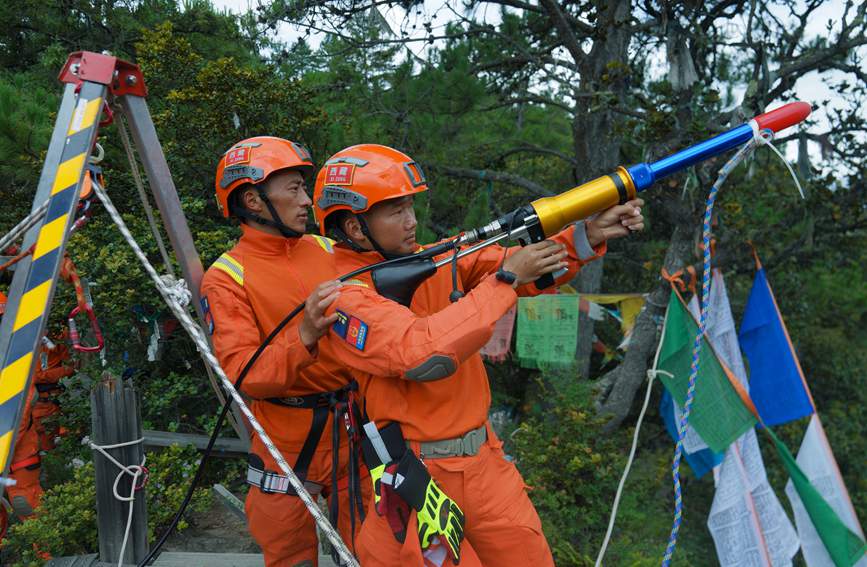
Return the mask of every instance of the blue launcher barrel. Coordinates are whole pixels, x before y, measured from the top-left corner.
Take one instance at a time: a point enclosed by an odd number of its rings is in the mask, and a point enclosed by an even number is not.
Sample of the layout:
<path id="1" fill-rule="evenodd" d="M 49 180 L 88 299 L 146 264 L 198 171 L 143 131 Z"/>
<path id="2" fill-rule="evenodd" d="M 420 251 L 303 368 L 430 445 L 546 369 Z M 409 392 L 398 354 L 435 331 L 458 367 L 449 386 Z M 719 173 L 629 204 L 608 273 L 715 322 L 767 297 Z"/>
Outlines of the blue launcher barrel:
<path id="1" fill-rule="evenodd" d="M 746 123 L 652 163 L 642 163 L 626 168 L 620 167 L 616 172 L 593 180 L 555 196 L 542 198 L 531 203 L 546 236 L 551 236 L 568 224 L 629 200 L 658 180 L 683 170 L 709 158 L 723 153 L 747 142 L 757 133 L 766 130 L 775 133 L 801 122 L 810 114 L 812 107 L 806 102 L 794 102 L 758 116 Z"/>

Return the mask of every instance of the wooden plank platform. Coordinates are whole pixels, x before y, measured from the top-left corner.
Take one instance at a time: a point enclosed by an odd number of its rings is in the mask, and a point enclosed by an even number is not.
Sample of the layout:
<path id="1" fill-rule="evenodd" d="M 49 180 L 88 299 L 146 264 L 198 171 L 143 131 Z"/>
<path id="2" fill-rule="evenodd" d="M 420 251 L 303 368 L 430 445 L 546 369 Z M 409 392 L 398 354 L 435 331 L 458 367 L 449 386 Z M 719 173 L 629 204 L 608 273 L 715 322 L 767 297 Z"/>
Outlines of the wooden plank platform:
<path id="1" fill-rule="evenodd" d="M 264 567 L 264 560 L 262 554 L 226 553 L 199 553 L 177 552 L 163 552 L 152 566 L 157 567 Z M 116 567 L 116 564 L 100 562 L 96 553 L 92 555 L 56 558 L 46 563 L 46 567 Z M 330 557 L 321 555 L 319 561 L 319 567 L 336 567 Z"/>
<path id="2" fill-rule="evenodd" d="M 144 443 L 145 447 L 168 447 L 175 444 L 182 446 L 191 445 L 202 451 L 206 448 L 210 436 L 203 435 L 149 430 L 143 430 Z M 219 437 L 215 444 L 211 455 L 229 457 L 246 456 L 247 452 L 246 446 L 240 439 Z"/>

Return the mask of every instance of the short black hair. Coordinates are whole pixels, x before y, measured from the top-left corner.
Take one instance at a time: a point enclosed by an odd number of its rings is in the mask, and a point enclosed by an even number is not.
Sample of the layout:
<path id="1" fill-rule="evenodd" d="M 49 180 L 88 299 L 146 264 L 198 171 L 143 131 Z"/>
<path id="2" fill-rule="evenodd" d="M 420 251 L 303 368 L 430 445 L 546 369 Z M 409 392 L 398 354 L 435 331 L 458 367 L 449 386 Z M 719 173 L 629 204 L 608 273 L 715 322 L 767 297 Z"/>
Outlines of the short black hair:
<path id="1" fill-rule="evenodd" d="M 348 237 L 343 230 L 343 225 L 346 219 L 354 215 L 352 212 L 346 209 L 342 209 L 328 216 L 324 221 L 326 234 L 330 234 L 336 237 L 335 239 L 340 241 Z"/>
<path id="2" fill-rule="evenodd" d="M 242 195 L 249 189 L 255 189 L 254 185 L 249 183 L 245 183 L 231 192 L 228 199 L 228 203 L 229 215 L 238 218 L 243 224 L 247 220 L 240 214 L 237 213 L 240 211 L 247 211 L 242 202 Z"/>

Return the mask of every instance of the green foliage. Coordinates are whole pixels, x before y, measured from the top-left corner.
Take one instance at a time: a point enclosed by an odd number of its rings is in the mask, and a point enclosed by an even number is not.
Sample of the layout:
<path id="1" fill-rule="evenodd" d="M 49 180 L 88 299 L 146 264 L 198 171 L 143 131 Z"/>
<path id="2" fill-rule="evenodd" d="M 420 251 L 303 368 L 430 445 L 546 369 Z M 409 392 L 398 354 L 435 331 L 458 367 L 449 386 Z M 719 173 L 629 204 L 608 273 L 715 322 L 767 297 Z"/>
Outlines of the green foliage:
<path id="1" fill-rule="evenodd" d="M 702 79 L 689 91 L 676 93 L 668 80 L 651 75 L 654 37 L 638 38 L 627 62 L 593 54 L 595 68 L 571 69 L 565 81 L 551 80 L 551 65 L 533 67 L 526 53 L 565 58 L 548 16 L 540 11 L 504 11 L 496 28 L 484 22 L 450 24 L 448 35 L 476 25 L 475 32 L 430 48 L 422 62 L 398 44 L 371 45 L 383 32 L 367 18 L 353 18 L 341 32 L 366 45 L 363 49 L 344 37 L 329 37 L 317 48 L 302 40 L 288 46 L 264 33 L 274 18 L 303 18 L 307 3 L 277 1 L 240 18 L 214 10 L 206 0 L 85 1 L 47 2 L 24 0 L 0 5 L 0 164 L 6 206 L 0 209 L 0 225 L 11 228 L 29 209 L 61 96 L 55 77 L 70 50 L 108 50 L 141 65 L 149 91 L 148 104 L 200 256 L 206 266 L 234 243 L 239 231 L 220 216 L 211 195 L 218 156 L 240 138 L 263 134 L 288 137 L 308 145 L 318 163 L 337 150 L 355 143 L 378 142 L 402 149 L 423 165 L 432 190 L 416 199 L 420 242 L 429 242 L 508 211 L 536 197 L 520 187 L 490 181 L 482 175 L 450 176 L 444 167 L 503 172 L 527 178 L 553 192 L 586 180 L 599 164 L 579 157 L 581 146 L 617 148 L 604 157 L 625 164 L 660 157 L 718 130 L 717 114 L 737 103 L 735 92 L 753 96 L 759 86 L 743 54 L 713 43 L 734 38 L 706 36 L 691 45 Z M 761 149 L 754 160 L 734 171 L 719 198 L 716 231 L 720 251 L 734 250 L 750 239 L 761 254 L 857 511 L 867 507 L 867 485 L 858 460 L 866 451 L 867 297 L 863 158 L 859 174 L 812 172 L 806 202 L 798 200 L 779 161 Z M 507 407 L 521 425 L 514 449 L 560 565 L 591 565 L 602 539 L 631 431 L 627 428 L 602 437 L 589 387 L 563 375 L 547 376 L 504 364 L 491 366 L 495 407 Z M 143 420 L 147 428 L 200 432 L 210 429 L 217 406 L 194 347 L 180 330 L 162 334 L 159 360 L 147 360 L 155 324 L 174 323 L 130 251 L 107 217 L 99 211 L 87 227 L 72 238 L 68 250 L 83 276 L 91 282 L 96 311 L 107 340 L 107 370 L 131 374 L 141 394 Z M 101 361 L 87 358 L 64 395 L 61 423 L 70 433 L 44 461 L 50 493 L 41 519 L 14 527 L 8 544 L 29 559 L 35 557 L 31 544 L 54 536 L 52 554 L 93 550 L 92 470 L 68 466 L 73 459 L 89 460 L 89 451 L 77 441 L 89 432 L 88 380 L 104 371 Z M 646 192 L 646 232 L 610 244 L 602 291 L 645 291 L 655 287 L 674 230 L 695 231 L 710 183 L 721 163 L 718 159 Z M 606 565 L 657 564 L 672 519 L 669 468 L 672 447 L 653 410 L 648 414 Z M 164 272 L 114 125 L 101 129 L 107 188 L 146 254 Z M 711 543 L 704 524 L 713 485 L 685 474 L 686 518 L 675 564 L 706 565 Z M 736 320 L 740 319 L 752 279 L 748 252 L 726 275 Z M 865 154 L 855 135 L 861 123 L 838 116 L 831 146 L 852 163 Z M 150 508 L 151 517 L 174 511 L 181 484 L 168 479 L 161 501 Z M 50 324 L 59 328 L 73 302 L 71 288 L 60 285 Z M 565 3 L 592 26 L 605 15 L 602 3 Z M 770 479 L 779 490 L 786 477 L 774 456 L 766 457 Z M 804 424 L 794 423 L 780 432 L 792 449 L 799 444 Z M 216 465 L 211 475 L 234 479 L 243 462 Z M 610 346 L 620 341 L 619 329 L 598 326 L 596 333 Z M 602 118 L 604 129 L 584 131 L 585 118 Z M 857 104 L 859 86 L 837 87 Z M 821 39 L 800 53 L 807 56 L 821 47 Z M 622 82 L 630 88 L 615 96 L 609 92 Z M 763 40 L 773 61 L 775 43 Z"/>
<path id="2" fill-rule="evenodd" d="M 617 486 L 625 464 L 633 432 L 629 427 L 612 436 L 598 435 L 606 420 L 598 417 L 592 405 L 592 382 L 575 380 L 574 373 L 563 371 L 535 381 L 547 406 L 535 409 L 512 435 L 516 460 L 530 490 L 530 496 L 538 511 L 556 563 L 560 567 L 593 566 L 606 531 Z M 616 523 L 604 564 L 649 566 L 658 564 L 667 540 L 673 507 L 670 485 L 670 464 L 673 450 L 659 418 L 652 409 L 646 417 L 642 430 L 642 441 L 621 500 Z M 681 532 L 678 550 L 673 565 L 706 565 L 709 551 L 714 546 L 704 525 L 714 485 L 706 479 L 698 483 L 685 466 L 682 473 L 684 490 L 688 495 L 687 519 Z M 555 390 L 545 390 L 544 384 L 555 384 Z"/>
<path id="3" fill-rule="evenodd" d="M 15 566 L 41 564 L 46 554 L 54 557 L 98 552 L 96 503 L 94 485 L 94 468 L 91 461 L 75 468 L 71 480 L 46 490 L 37 514 L 28 520 L 11 526 L 2 546 L 4 563 Z M 162 451 L 147 454 L 147 466 L 150 472 L 146 489 L 148 516 L 148 539 L 153 540 L 155 534 L 166 527 L 179 507 L 198 462 L 198 454 L 194 448 L 174 446 Z M 211 495 L 207 488 L 200 488 L 195 492 L 190 507 L 191 511 L 203 511 L 209 507 Z M 177 530 L 185 530 L 189 524 L 182 519 Z"/>

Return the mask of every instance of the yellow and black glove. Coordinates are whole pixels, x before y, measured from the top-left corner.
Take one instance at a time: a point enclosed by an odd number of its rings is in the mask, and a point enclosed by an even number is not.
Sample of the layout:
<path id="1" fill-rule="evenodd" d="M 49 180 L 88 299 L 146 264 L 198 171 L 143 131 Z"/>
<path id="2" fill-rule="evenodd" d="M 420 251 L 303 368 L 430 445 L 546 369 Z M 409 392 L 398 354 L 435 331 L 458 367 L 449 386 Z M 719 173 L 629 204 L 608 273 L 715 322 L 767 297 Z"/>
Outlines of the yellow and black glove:
<path id="1" fill-rule="evenodd" d="M 411 510 L 409 506 L 402 497 L 398 496 L 392 487 L 393 478 L 398 464 L 392 461 L 387 445 L 396 453 L 407 451 L 398 423 L 392 423 L 381 431 L 377 430 L 375 425 L 371 422 L 364 425 L 365 437 L 362 442 L 362 446 L 365 462 L 369 469 L 373 487 L 375 503 L 375 510 L 379 516 L 385 517 L 392 532 L 398 542 L 404 543 Z M 374 436 L 380 439 L 378 451 L 371 440 Z"/>
<path id="2" fill-rule="evenodd" d="M 394 491 L 406 501 L 417 512 L 419 541 L 423 550 L 430 546 L 434 537 L 439 536 L 440 541 L 445 545 L 455 565 L 459 564 L 461 543 L 464 537 L 465 517 L 458 505 L 442 491 L 433 479 L 424 465 L 411 451 L 407 450 L 398 463 L 394 475 Z"/>

